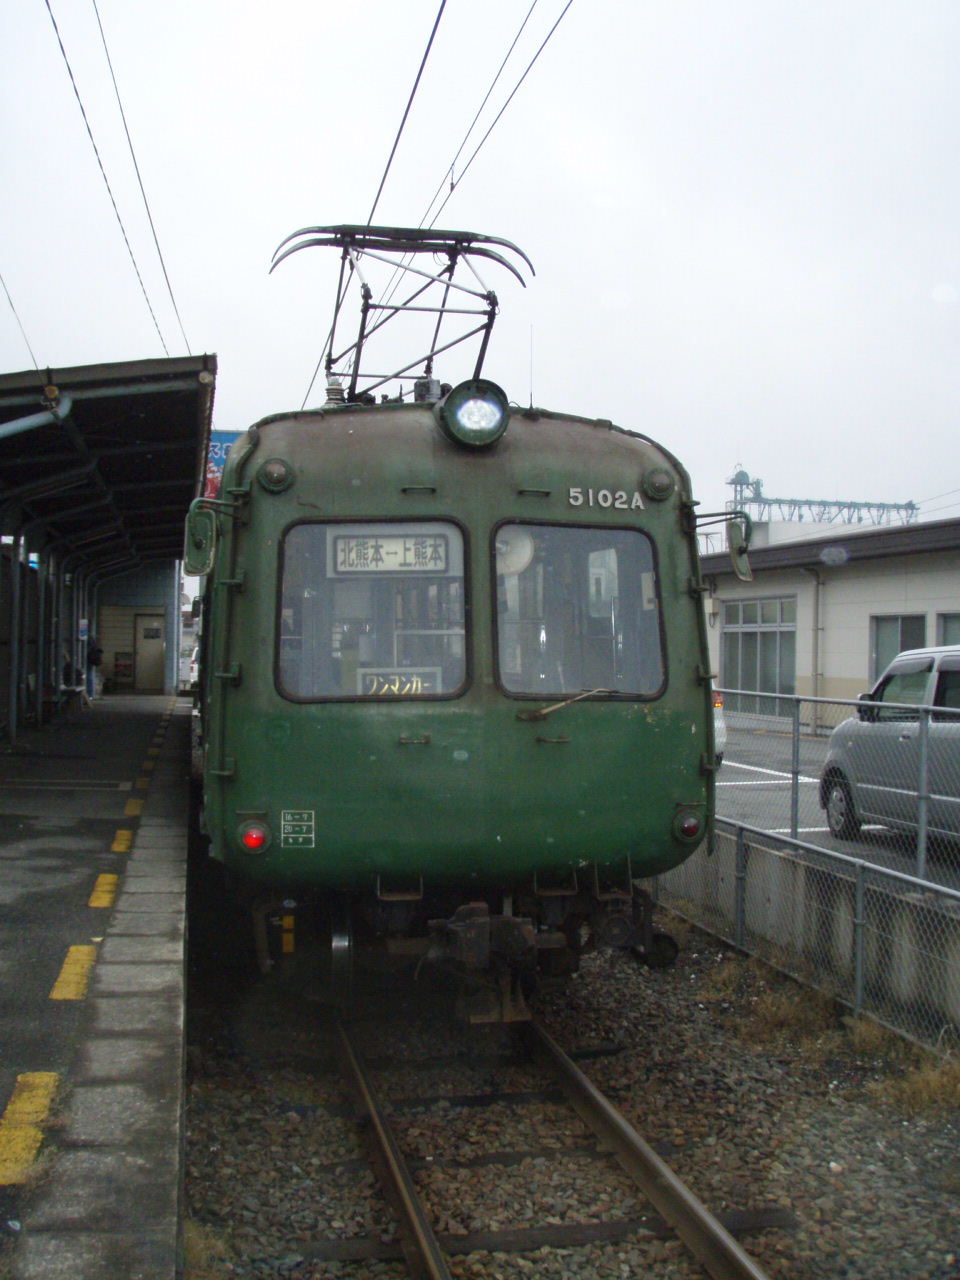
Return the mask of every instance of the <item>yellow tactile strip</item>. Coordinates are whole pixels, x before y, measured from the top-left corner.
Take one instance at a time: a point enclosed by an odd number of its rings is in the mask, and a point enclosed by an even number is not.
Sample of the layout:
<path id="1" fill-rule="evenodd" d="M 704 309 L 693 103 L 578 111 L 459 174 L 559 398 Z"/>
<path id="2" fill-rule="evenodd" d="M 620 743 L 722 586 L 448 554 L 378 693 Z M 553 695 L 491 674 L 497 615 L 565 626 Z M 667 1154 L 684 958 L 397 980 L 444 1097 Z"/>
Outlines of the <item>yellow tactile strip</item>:
<path id="1" fill-rule="evenodd" d="M 18 1075 L 11 1097 L 0 1119 L 0 1186 L 24 1183 L 32 1176 L 53 1101 L 60 1083 L 60 1076 L 54 1072 L 28 1072 Z M 98 949 L 95 944 L 71 945 L 48 998 L 55 1000 L 80 1000 L 86 995 Z M 172 714 L 169 710 L 163 717 L 133 786 L 136 791 L 147 793 L 152 779 L 152 773 Z M 98 875 L 88 901 L 90 908 L 109 908 L 113 906 L 119 885 L 119 875 L 103 873 Z M 121 828 L 116 831 L 110 852 L 125 853 L 131 851 L 134 835 L 133 829 Z M 145 801 L 145 794 L 126 802 L 125 817 L 140 817 Z"/>
<path id="2" fill-rule="evenodd" d="M 59 1082 L 59 1075 L 51 1072 L 32 1072 L 19 1075 L 9 1102 L 0 1121 L 0 1185 L 10 1185 L 22 1183 L 28 1179 L 43 1138 L 43 1132 Z"/>
<path id="3" fill-rule="evenodd" d="M 95 945 L 76 945 L 69 947 L 59 975 L 50 993 L 50 1000 L 69 1000 L 82 998 L 86 993 L 92 967 L 96 959 L 97 949 Z"/>

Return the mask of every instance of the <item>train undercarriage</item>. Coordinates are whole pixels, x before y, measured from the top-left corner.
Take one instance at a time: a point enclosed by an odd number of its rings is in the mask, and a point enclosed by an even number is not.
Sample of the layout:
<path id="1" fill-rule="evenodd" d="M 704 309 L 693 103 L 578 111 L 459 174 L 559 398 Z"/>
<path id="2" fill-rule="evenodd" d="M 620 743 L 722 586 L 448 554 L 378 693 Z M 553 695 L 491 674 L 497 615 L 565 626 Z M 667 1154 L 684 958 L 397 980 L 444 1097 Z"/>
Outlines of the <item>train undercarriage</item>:
<path id="1" fill-rule="evenodd" d="M 421 889 L 382 889 L 376 894 L 345 893 L 262 898 L 251 903 L 258 964 L 264 973 L 283 966 L 312 969 L 319 983 L 321 998 L 334 1003 L 350 1002 L 362 973 L 378 969 L 408 971 L 415 981 L 428 965 L 454 993 L 458 1015 L 473 1023 L 522 1021 L 530 1017 L 528 1001 L 542 981 L 561 980 L 577 972 L 582 954 L 601 949 L 624 949 L 652 968 L 672 965 L 679 951 L 673 938 L 654 929 L 652 900 L 645 891 L 625 883 L 618 889 L 534 888 L 512 894 L 495 893 L 464 900 L 440 893 L 426 896 Z"/>

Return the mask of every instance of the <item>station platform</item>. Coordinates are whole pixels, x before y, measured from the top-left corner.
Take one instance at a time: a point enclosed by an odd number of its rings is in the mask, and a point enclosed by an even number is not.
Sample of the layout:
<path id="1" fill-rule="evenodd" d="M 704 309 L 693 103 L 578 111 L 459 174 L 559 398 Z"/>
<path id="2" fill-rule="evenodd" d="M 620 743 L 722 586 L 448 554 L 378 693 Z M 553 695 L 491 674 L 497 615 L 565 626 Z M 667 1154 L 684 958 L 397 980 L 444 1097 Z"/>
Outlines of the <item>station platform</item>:
<path id="1" fill-rule="evenodd" d="M 172 1280 L 179 1268 L 179 1199 L 183 1117 L 184 948 L 190 757 L 190 700 L 163 696 L 106 696 L 52 724 L 25 733 L 13 747 L 0 745 L 0 1277 L 18 1280 Z"/>

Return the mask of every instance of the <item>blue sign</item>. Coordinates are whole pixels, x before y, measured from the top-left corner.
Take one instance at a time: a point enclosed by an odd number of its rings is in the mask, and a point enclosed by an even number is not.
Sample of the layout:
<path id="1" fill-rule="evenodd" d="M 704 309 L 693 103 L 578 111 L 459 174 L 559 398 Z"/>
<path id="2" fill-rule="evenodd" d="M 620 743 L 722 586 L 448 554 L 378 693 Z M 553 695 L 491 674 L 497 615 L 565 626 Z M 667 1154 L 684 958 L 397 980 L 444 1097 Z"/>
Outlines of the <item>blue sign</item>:
<path id="1" fill-rule="evenodd" d="M 211 435 L 207 461 L 204 497 L 216 497 L 219 492 L 221 478 L 227 455 L 233 443 L 243 433 L 226 431 L 213 431 Z"/>

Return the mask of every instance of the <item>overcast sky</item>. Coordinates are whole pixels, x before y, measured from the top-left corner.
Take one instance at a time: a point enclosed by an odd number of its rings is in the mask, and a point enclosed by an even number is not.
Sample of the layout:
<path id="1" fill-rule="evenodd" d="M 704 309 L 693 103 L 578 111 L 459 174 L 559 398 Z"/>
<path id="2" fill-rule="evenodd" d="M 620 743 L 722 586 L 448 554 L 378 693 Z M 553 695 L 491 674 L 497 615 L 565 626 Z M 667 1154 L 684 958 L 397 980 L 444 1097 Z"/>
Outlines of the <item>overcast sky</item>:
<path id="1" fill-rule="evenodd" d="M 960 513 L 958 342 L 960 335 L 960 8 L 956 0 L 575 0 L 462 182 L 459 172 L 566 3 L 540 0 L 485 114 L 454 171 L 457 187 L 437 225 L 506 236 L 527 251 L 538 273 L 525 290 L 496 269 L 486 273 L 502 304 L 485 370 L 514 400 L 541 406 L 609 419 L 659 439 L 688 466 L 704 510 L 720 507 L 733 493 L 725 483 L 741 465 L 773 496 L 920 503 L 923 519 Z M 218 354 L 215 427 L 240 430 L 263 415 L 301 406 L 329 324 L 338 261 L 335 250 L 305 250 L 267 275 L 273 248 L 299 226 L 367 220 L 440 0 L 97 0 L 156 229 L 191 352 Z M 44 0 L 6 0 L 2 14 L 0 270 L 40 367 L 163 356 L 80 113 Z M 449 0 L 374 221 L 418 225 L 529 7 L 529 0 Z M 91 0 L 50 0 L 111 186 L 170 355 L 186 355 L 137 188 Z M 34 365 L 8 301 L 0 294 L 0 372 Z M 437 372 L 452 383 L 470 373 L 471 355 L 452 355 Z"/>

